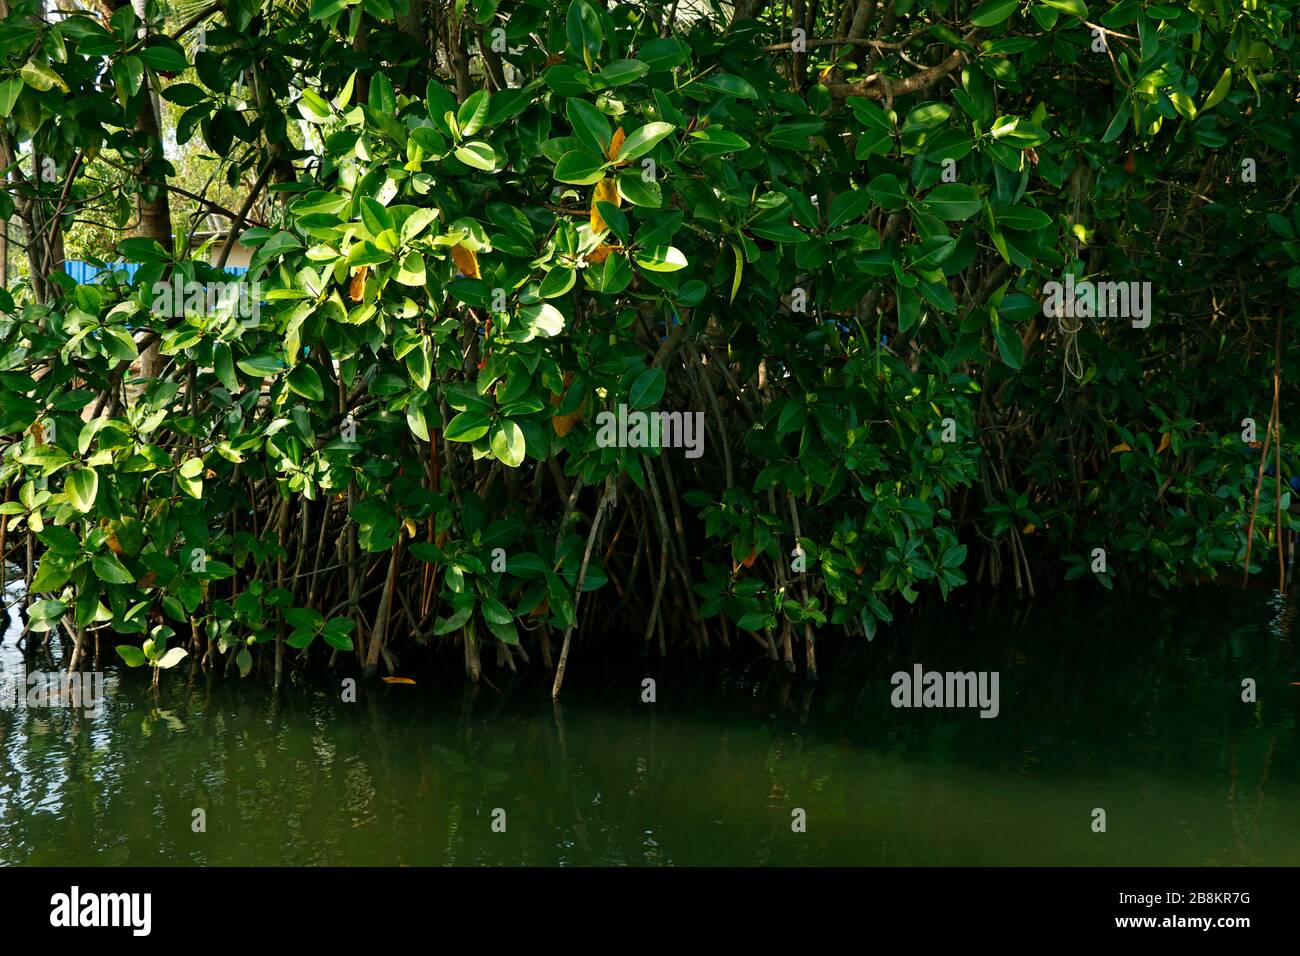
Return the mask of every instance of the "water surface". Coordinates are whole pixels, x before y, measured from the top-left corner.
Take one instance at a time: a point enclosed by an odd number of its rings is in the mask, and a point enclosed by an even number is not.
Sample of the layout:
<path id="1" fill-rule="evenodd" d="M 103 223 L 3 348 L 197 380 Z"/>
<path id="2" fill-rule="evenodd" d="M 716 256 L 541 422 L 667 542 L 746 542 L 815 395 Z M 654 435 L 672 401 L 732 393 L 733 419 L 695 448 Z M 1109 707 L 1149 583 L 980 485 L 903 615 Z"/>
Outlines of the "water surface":
<path id="1" fill-rule="evenodd" d="M 553 707 L 544 675 L 514 679 L 489 668 L 495 687 L 467 687 L 450 651 L 429 671 L 412 671 L 416 686 L 361 682 L 358 703 L 342 703 L 337 678 L 296 679 L 275 702 L 265 680 L 210 680 L 184 664 L 166 674 L 156 702 L 143 673 L 107 667 L 105 711 L 94 717 L 62 710 L 0 710 L 0 864 L 82 865 L 205 864 L 438 864 L 1243 865 L 1300 863 L 1300 755 L 1296 734 L 1300 672 L 1287 603 L 1265 593 L 1202 588 L 1151 598 L 1088 595 L 1073 602 L 1000 608 L 985 602 L 957 606 L 866 641 L 826 641 L 819 651 L 820 683 L 790 677 L 746 646 L 700 660 L 682 652 L 666 663 L 616 651 L 640 639 L 610 635 L 602 649 L 575 650 L 560 708 Z M 905 710 L 890 706 L 890 674 L 918 663 L 936 670 L 997 670 L 1001 713 L 981 720 L 976 710 Z M 25 666 L 11 626 L 0 649 L 0 675 Z M 62 656 L 57 642 L 27 658 L 28 669 L 52 668 Z M 1256 680 L 1258 703 L 1241 702 L 1241 680 Z M 656 680 L 656 703 L 640 701 L 645 677 Z M 1106 833 L 1092 832 L 1093 808 L 1106 810 Z M 806 833 L 791 830 L 794 811 L 806 813 Z M 206 812 L 206 832 L 194 832 L 195 809 Z"/>

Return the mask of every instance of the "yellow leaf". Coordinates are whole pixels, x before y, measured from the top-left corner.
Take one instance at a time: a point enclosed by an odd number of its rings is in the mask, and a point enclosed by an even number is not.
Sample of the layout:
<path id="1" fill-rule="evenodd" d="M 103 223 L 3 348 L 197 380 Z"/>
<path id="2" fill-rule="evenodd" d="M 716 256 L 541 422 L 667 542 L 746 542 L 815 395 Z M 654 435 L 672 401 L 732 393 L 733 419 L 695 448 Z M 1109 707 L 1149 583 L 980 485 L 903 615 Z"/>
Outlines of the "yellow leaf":
<path id="1" fill-rule="evenodd" d="M 607 149 L 606 158 L 612 162 L 616 159 L 626 138 L 623 128 L 619 127 L 614 133 Z"/>
<path id="2" fill-rule="evenodd" d="M 1022 534 L 1028 535 L 1033 534 L 1036 530 L 1036 526 L 1032 523 L 1027 523 L 1022 530 Z"/>
<path id="3" fill-rule="evenodd" d="M 418 528 L 415 522 L 408 517 L 403 519 L 403 524 L 410 537 L 414 538 L 417 534 Z"/>
<path id="4" fill-rule="evenodd" d="M 566 415 L 557 415 L 552 418 L 553 428 L 558 437 L 565 437 L 572 429 L 580 417 L 580 412 L 576 412 Z"/>
<path id="5" fill-rule="evenodd" d="M 602 242 L 597 248 L 587 255 L 587 260 L 592 263 L 600 264 L 605 262 L 609 256 L 612 250 L 611 246 Z"/>
<path id="6" fill-rule="evenodd" d="M 381 678 L 385 683 L 393 684 L 414 685 L 417 683 L 410 678 L 385 676 Z"/>
<path id="7" fill-rule="evenodd" d="M 1157 453 L 1161 453 L 1169 447 L 1170 441 L 1170 433 L 1162 433 L 1161 440 L 1157 449 Z"/>
<path id="8" fill-rule="evenodd" d="M 452 248 L 451 252 L 454 263 L 463 275 L 470 278 L 481 278 L 476 254 L 462 244 L 458 244 Z"/>
<path id="9" fill-rule="evenodd" d="M 368 266 L 363 266 L 352 275 L 349 287 L 349 298 L 355 302 L 359 302 L 363 299 L 365 283 L 368 272 Z"/>
<path id="10" fill-rule="evenodd" d="M 1121 443 L 1110 449 L 1110 453 L 1125 452 L 1131 452 L 1132 450 L 1131 446 L 1126 443 Z"/>
<path id="11" fill-rule="evenodd" d="M 596 184 L 592 197 L 591 208 L 591 227 L 594 232 L 603 232 L 607 230 L 608 226 L 598 212 L 598 202 L 607 202 L 617 207 L 620 203 L 619 191 L 616 182 L 610 178 L 605 178 Z"/>
<path id="12" fill-rule="evenodd" d="M 587 407 L 586 397 L 575 412 L 566 415 L 556 414 L 551 419 L 555 433 L 563 438 L 583 416 Z M 562 395 L 551 393 L 550 403 L 558 409 L 562 400 Z M 565 373 L 564 380 L 566 388 L 572 383 L 573 373 Z"/>

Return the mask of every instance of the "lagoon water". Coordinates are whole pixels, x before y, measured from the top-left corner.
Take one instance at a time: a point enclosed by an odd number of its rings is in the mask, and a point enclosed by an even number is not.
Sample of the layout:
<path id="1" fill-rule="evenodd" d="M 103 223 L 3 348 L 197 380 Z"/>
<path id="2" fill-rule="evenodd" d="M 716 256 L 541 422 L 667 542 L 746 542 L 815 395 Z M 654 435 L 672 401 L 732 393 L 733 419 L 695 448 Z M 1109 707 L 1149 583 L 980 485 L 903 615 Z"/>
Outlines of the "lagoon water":
<path id="1" fill-rule="evenodd" d="M 820 683 L 790 677 L 747 645 L 701 660 L 679 650 L 667 663 L 616 650 L 640 639 L 609 634 L 600 648 L 575 650 L 559 708 L 551 706 L 549 678 L 539 673 L 514 679 L 489 668 L 495 686 L 468 687 L 450 650 L 405 685 L 360 682 L 358 703 L 342 703 L 337 677 L 294 678 L 276 703 L 265 679 L 210 680 L 186 663 L 166 673 L 156 701 L 145 673 L 107 666 L 105 708 L 95 716 L 54 709 L 0 711 L 0 865 L 291 864 L 434 865 L 719 865 L 802 864 L 872 865 L 1294 865 L 1300 862 L 1300 668 L 1288 601 L 1265 592 L 1202 588 L 1171 596 L 1085 595 L 1072 604 L 995 605 L 977 597 L 879 634 L 874 642 L 829 640 L 819 647 Z M 993 720 L 972 709 L 894 709 L 889 675 L 919 663 L 929 670 L 998 670 L 1001 708 Z M 12 625 L 0 647 L 0 675 L 24 667 Z M 57 643 L 27 659 L 27 669 L 51 669 L 59 658 Z M 1243 677 L 1256 680 L 1258 702 L 1241 701 Z M 640 701 L 645 677 L 655 679 L 656 703 Z M 1106 810 L 1106 833 L 1092 832 L 1095 808 Z M 796 810 L 806 814 L 806 833 L 791 829 Z M 195 809 L 206 814 L 206 832 L 194 832 Z"/>

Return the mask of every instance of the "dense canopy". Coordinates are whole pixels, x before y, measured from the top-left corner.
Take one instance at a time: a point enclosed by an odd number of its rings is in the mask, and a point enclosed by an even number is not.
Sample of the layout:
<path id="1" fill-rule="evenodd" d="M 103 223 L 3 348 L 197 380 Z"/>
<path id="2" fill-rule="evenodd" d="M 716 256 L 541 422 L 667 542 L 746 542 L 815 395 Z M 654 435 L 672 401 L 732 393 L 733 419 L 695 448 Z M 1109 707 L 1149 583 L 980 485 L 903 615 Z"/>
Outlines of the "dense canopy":
<path id="1" fill-rule="evenodd" d="M 1033 593 L 1068 578 L 1146 587 L 1265 565 L 1286 526 L 1294 443 L 1279 424 L 1292 399 L 1287 352 L 1300 279 L 1296 1 L 830 0 L 606 3 L 595 0 L 226 0 L 178 5 L 0 0 L 0 212 L 8 221 L 0 323 L 0 549 L 29 575 L 32 630 L 66 627 L 81 652 L 103 630 L 128 663 L 168 666 L 185 656 L 228 672 L 322 657 L 392 674 L 419 645 L 456 649 L 476 679 L 490 650 L 498 667 L 562 666 L 575 638 L 701 649 L 752 641 L 815 674 L 814 638 L 870 639 L 906 605 L 974 581 Z M 103 268 L 95 283 L 76 283 L 62 264 L 77 257 Z M 226 273 L 236 237 L 253 250 L 246 274 Z"/>

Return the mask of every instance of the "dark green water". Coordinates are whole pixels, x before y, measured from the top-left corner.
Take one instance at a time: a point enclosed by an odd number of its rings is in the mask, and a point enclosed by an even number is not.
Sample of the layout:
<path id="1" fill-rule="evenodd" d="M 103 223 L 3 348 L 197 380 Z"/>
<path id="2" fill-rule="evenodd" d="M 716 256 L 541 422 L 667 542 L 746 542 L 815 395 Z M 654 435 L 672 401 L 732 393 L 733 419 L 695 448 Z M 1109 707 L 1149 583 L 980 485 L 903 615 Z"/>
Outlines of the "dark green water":
<path id="1" fill-rule="evenodd" d="M 0 710 L 0 864 L 455 864 L 1240 865 L 1300 863 L 1300 748 L 1297 744 L 1300 668 L 1287 605 L 1265 593 L 1200 589 L 1146 600 L 1090 595 L 1068 608 L 1039 602 L 1026 610 L 962 607 L 866 642 L 823 645 L 821 683 L 792 679 L 745 647 L 706 661 L 615 658 L 582 648 L 575 653 L 560 709 L 551 707 L 548 680 L 537 677 L 467 689 L 450 653 L 415 686 L 361 684 L 358 704 L 342 704 L 336 682 L 294 683 L 275 705 L 265 682 L 209 682 L 183 665 L 167 673 L 156 704 L 143 674 L 108 669 L 105 711 L 94 718 L 59 710 Z M 889 676 L 918 662 L 928 669 L 999 671 L 1000 714 L 981 720 L 975 710 L 894 709 Z M 0 675 L 23 666 L 12 628 L 0 648 Z M 1258 703 L 1241 702 L 1243 677 L 1257 681 Z M 641 703 L 641 680 L 656 679 L 657 703 Z M 1093 808 L 1106 810 L 1106 833 L 1091 832 Z M 794 808 L 806 811 L 806 832 L 791 832 Z M 206 810 L 206 832 L 192 832 L 193 809 Z M 505 833 L 491 829 L 496 807 L 505 810 Z M 38 653 L 28 667 L 53 663 Z"/>

